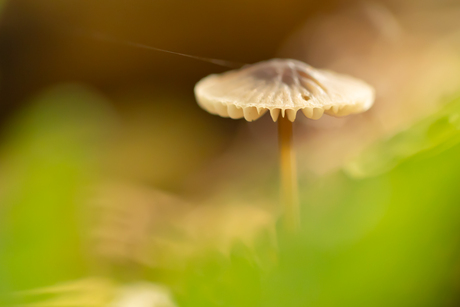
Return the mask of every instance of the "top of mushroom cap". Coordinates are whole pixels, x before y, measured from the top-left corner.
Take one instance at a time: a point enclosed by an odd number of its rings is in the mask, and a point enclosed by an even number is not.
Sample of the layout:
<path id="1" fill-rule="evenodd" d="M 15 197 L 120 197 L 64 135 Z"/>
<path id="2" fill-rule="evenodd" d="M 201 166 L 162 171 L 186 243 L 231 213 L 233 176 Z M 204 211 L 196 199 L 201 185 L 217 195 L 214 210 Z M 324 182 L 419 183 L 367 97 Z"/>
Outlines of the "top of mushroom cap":
<path id="1" fill-rule="evenodd" d="M 366 111 L 372 106 L 374 99 L 374 89 L 367 83 L 349 76 L 338 74 L 329 70 L 316 69 L 307 64 L 297 60 L 289 59 L 273 59 L 254 64 L 220 74 L 209 75 L 198 82 L 195 87 L 195 95 L 199 105 L 208 112 L 222 116 L 236 119 L 244 117 L 248 121 L 256 120 L 269 110 L 273 120 L 276 121 L 280 115 L 287 116 L 290 121 L 294 122 L 298 109 L 302 111 L 307 118 L 319 119 L 324 113 L 335 116 L 342 116 Z"/>

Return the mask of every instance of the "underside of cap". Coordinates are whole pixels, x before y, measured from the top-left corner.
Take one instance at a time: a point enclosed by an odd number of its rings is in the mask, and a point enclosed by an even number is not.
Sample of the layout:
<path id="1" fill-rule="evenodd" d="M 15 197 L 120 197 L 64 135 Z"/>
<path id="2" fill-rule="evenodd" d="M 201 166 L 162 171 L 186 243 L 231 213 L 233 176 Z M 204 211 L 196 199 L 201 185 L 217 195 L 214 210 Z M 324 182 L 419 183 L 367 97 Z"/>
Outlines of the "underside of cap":
<path id="1" fill-rule="evenodd" d="M 334 116 L 342 116 L 365 111 L 371 107 L 374 99 L 374 89 L 364 82 L 351 77 L 324 70 L 315 69 L 301 61 L 276 59 L 268 61 L 246 66 L 238 70 L 231 71 L 218 75 L 211 75 L 201 80 L 195 87 L 195 94 L 199 105 L 210 113 L 235 119 L 244 118 L 248 121 L 253 121 L 259 118 L 268 111 L 275 122 L 280 116 L 286 117 L 293 122 L 299 109 L 307 118 L 318 119 L 325 113 Z"/>

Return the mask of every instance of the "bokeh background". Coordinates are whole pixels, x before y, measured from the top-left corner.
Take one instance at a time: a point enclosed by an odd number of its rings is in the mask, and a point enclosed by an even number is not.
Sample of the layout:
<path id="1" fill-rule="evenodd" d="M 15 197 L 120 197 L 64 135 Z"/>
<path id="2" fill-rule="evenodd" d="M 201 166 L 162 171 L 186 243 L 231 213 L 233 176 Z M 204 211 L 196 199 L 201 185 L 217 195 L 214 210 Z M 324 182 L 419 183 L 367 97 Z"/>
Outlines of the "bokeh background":
<path id="1" fill-rule="evenodd" d="M 443 0 L 320 1 L 304 0 L 165 1 L 157 0 L 68 0 L 2 0 L 0 19 L 0 306 L 116 306 L 120 307 L 175 306 L 458 306 L 460 299 L 460 2 Z M 315 122 L 300 116 L 294 125 L 302 211 L 302 231 L 286 236 L 279 225 L 279 210 L 276 126 L 267 115 L 253 123 L 210 115 L 197 106 L 193 93 L 194 84 L 207 74 L 224 72 L 228 68 L 171 54 L 133 47 L 131 42 L 197 56 L 250 64 L 275 57 L 299 59 L 319 68 L 328 68 L 360 78 L 375 86 L 377 95 L 374 107 L 366 113 L 342 118 L 323 117 Z"/>

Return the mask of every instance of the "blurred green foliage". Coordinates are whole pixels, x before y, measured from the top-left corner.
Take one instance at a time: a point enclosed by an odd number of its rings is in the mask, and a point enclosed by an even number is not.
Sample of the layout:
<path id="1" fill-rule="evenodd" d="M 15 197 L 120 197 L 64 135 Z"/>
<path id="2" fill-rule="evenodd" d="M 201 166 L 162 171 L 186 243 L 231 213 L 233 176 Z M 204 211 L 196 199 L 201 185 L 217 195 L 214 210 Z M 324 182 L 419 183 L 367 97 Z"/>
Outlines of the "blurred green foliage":
<path id="1" fill-rule="evenodd" d="M 347 172 L 339 172 L 317 181 L 302 180 L 301 197 L 303 206 L 302 231 L 296 236 L 283 235 L 280 229 L 277 251 L 278 258 L 268 270 L 262 269 L 254 259 L 267 253 L 267 249 L 259 250 L 258 255 L 248 254 L 241 256 L 241 247 L 235 247 L 234 254 L 228 259 L 218 261 L 211 254 L 205 262 L 193 263 L 181 278 L 187 285 L 180 295 L 182 306 L 411 306 L 455 306 L 458 302 L 458 290 L 460 255 L 460 192 L 458 188 L 460 177 L 460 132 L 457 119 L 460 108 L 460 100 L 455 100 L 443 109 L 391 138 L 378 143 L 354 163 L 363 163 L 362 168 L 372 173 L 378 168 L 379 173 L 371 177 L 361 178 L 350 177 Z M 379 165 L 373 165 L 368 155 L 372 155 L 372 160 Z"/>
<path id="2" fill-rule="evenodd" d="M 144 277 L 152 282 L 160 282 L 170 287 L 179 306 L 253 306 L 454 306 L 458 303 L 460 251 L 460 191 L 457 186 L 460 179 L 460 135 L 459 124 L 460 100 L 456 99 L 442 109 L 394 136 L 372 146 L 353 162 L 353 170 L 360 168 L 359 176 L 354 176 L 349 165 L 342 171 L 316 180 L 301 174 L 302 231 L 295 235 L 288 235 L 278 228 L 276 244 L 266 232 L 251 246 L 240 243 L 235 244 L 227 256 L 213 249 L 186 259 L 180 268 L 161 271 L 144 268 Z M 80 87 L 61 87 L 47 93 L 32 101 L 28 107 L 11 122 L 0 155 L 2 189 L 0 193 L 0 285 L 4 303 L 19 300 L 11 294 L 20 290 L 43 287 L 92 275 L 86 258 L 82 235 L 80 198 L 97 178 L 97 162 L 114 123 L 112 111 L 100 97 Z"/>
<path id="3" fill-rule="evenodd" d="M 21 290 L 45 286 L 61 281 L 84 276 L 88 272 L 82 247 L 79 200 L 93 179 L 94 173 L 95 154 L 105 133 L 110 111 L 102 99 L 86 90 L 75 86 L 67 86 L 52 90 L 33 100 L 25 110 L 11 121 L 1 151 L 1 177 L 2 187 L 0 194 L 0 293 L 6 294 Z"/>
<path id="4" fill-rule="evenodd" d="M 386 172 L 408 158 L 410 158 L 421 152 L 428 152 L 432 155 L 449 148 L 460 142 L 460 101 L 455 99 L 436 113 L 417 123 L 411 127 L 386 140 L 377 143 L 366 150 L 358 157 L 344 168 L 349 174 L 355 177 L 363 177 L 379 175 Z"/>

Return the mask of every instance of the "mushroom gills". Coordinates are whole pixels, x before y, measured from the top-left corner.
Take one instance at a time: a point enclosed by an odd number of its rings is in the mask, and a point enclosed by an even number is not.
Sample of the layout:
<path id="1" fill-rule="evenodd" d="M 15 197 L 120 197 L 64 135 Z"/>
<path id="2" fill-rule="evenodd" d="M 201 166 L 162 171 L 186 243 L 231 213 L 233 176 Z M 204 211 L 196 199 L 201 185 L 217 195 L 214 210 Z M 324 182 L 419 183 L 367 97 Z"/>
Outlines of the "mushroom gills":
<path id="1" fill-rule="evenodd" d="M 302 113 L 308 118 L 316 120 L 322 117 L 324 110 L 321 108 L 312 108 L 308 107 L 302 109 Z"/>
<path id="2" fill-rule="evenodd" d="M 243 109 L 231 104 L 232 105 L 228 105 L 228 114 L 230 118 L 235 119 L 239 119 L 244 117 L 244 114 Z"/>
<path id="3" fill-rule="evenodd" d="M 245 119 L 246 120 L 250 122 L 255 120 L 262 116 L 267 110 L 265 109 L 259 109 L 255 107 L 244 107 L 246 108 L 242 108 L 244 117 Z"/>

